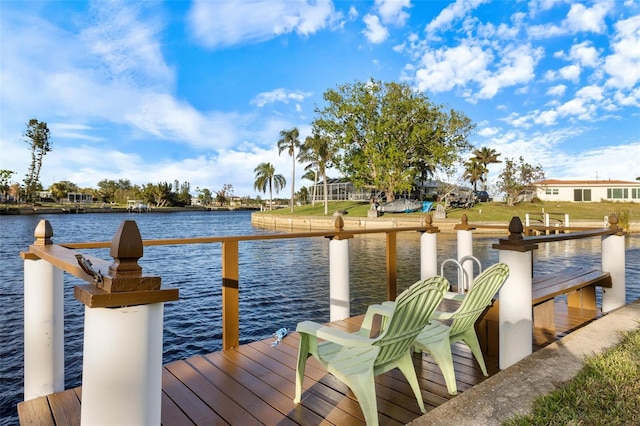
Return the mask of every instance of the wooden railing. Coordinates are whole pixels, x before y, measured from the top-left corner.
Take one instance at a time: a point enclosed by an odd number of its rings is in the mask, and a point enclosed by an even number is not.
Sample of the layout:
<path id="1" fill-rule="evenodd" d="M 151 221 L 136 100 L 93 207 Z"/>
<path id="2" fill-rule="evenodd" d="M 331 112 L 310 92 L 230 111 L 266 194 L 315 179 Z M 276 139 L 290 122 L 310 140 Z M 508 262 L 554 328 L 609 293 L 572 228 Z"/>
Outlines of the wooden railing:
<path id="1" fill-rule="evenodd" d="M 178 300 L 178 289 L 161 289 L 160 277 L 146 276 L 137 262 L 146 246 L 219 243 L 222 247 L 222 345 L 225 350 L 239 345 L 239 244 L 246 241 L 312 238 L 330 239 L 330 300 L 332 320 L 349 317 L 348 241 L 357 234 L 386 234 L 386 279 L 388 300 L 396 299 L 397 234 L 401 232 L 420 232 L 420 274 L 422 279 L 437 274 L 437 227 L 432 226 L 430 215 L 418 226 L 346 230 L 341 216 L 335 217 L 333 230 L 259 235 L 142 240 L 134 221 L 124 221 L 111 242 L 90 242 L 54 244 L 51 239 L 53 232 L 48 221 L 41 221 L 35 232 L 36 241 L 22 256 L 25 261 L 25 354 L 34 355 L 35 359 L 25 357 L 25 399 L 61 391 L 64 386 L 62 311 L 62 270 L 88 283 L 74 287 L 74 296 L 85 305 L 85 325 L 82 417 L 88 424 L 97 419 L 114 423 L 125 423 L 135 419 L 136 423 L 159 424 L 161 389 L 156 369 L 162 362 L 162 333 L 163 303 Z M 624 240 L 610 238 L 624 235 L 613 216 L 609 228 L 525 238 L 522 223 L 516 216 L 508 226 L 509 234 L 492 247 L 500 250 L 500 261 L 509 264 L 511 274 L 500 293 L 500 367 L 505 368 L 528 354 L 526 348 L 530 343 L 531 317 L 530 313 L 531 271 L 531 252 L 542 242 L 601 236 L 603 240 L 603 267 L 611 268 L 614 290 L 606 307 L 607 311 L 624 304 Z M 475 226 L 467 222 L 466 214 L 456 229 L 458 233 L 458 258 L 472 254 L 472 232 Z M 79 250 L 110 247 L 111 262 L 83 254 Z M 106 395 L 104 390 L 118 388 L 118 383 L 129 383 L 133 375 L 137 388 L 127 393 Z M 128 414 L 112 408 L 122 406 L 133 407 Z M 39 375 L 33 384 L 26 376 Z M 339 317 L 334 319 L 334 298 Z M 139 399 L 132 403 L 130 399 L 133 393 Z"/>

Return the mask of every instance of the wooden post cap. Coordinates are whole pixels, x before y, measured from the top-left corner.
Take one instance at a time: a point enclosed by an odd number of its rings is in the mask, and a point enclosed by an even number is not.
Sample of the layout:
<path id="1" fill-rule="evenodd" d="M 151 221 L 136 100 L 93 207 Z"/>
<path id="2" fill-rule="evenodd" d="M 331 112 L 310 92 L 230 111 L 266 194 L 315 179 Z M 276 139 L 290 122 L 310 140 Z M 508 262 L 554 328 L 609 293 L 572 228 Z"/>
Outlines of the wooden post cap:
<path id="1" fill-rule="evenodd" d="M 38 224 L 34 232 L 34 236 L 36 239 L 33 245 L 42 246 L 54 244 L 50 238 L 54 235 L 52 227 L 48 220 L 42 219 Z"/>
<path id="2" fill-rule="evenodd" d="M 131 220 L 125 220 L 120 225 L 111 243 L 110 254 L 115 261 L 109 267 L 109 272 L 112 277 L 125 276 L 138 276 L 142 274 L 142 269 L 138 264 L 138 259 L 143 256 L 143 244 L 140 232 L 135 221 Z"/>
<path id="3" fill-rule="evenodd" d="M 456 224 L 454 227 L 455 230 L 467 230 L 467 231 L 476 229 L 473 226 L 469 225 L 468 220 L 466 213 L 463 213 L 461 217 L 461 222 L 460 224 Z"/>
<path id="4" fill-rule="evenodd" d="M 510 222 L 508 227 L 509 235 L 507 239 L 499 239 L 499 243 L 491 245 L 493 248 L 501 250 L 508 250 L 524 252 L 534 250 L 538 248 L 537 244 L 528 241 L 523 237 L 524 227 L 521 220 L 518 216 L 514 216 Z"/>

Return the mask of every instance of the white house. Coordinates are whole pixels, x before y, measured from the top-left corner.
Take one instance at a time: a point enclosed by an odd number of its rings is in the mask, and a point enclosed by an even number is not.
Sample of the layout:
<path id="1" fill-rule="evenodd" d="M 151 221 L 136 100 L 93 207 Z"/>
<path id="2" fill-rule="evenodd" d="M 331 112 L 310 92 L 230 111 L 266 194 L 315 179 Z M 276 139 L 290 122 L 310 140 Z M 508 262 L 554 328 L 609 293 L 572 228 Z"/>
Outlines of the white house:
<path id="1" fill-rule="evenodd" d="M 536 187 L 536 196 L 543 201 L 564 201 L 579 202 L 583 201 L 587 202 L 604 200 L 611 201 L 640 202 L 640 181 L 602 180 L 565 180 L 549 179 L 535 183 Z"/>

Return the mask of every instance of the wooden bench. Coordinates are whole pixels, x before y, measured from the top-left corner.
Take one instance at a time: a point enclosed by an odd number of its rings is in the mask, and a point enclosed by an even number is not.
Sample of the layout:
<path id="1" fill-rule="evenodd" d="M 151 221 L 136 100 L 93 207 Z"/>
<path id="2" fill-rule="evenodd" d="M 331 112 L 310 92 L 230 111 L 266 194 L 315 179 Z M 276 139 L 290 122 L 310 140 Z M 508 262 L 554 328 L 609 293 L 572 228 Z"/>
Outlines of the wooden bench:
<path id="1" fill-rule="evenodd" d="M 610 274 L 599 270 L 577 267 L 567 269 L 559 273 L 548 274 L 533 278 L 532 285 L 532 301 L 534 326 L 546 332 L 555 332 L 555 312 L 554 305 L 555 297 L 567 294 L 567 304 L 569 308 L 597 310 L 595 286 L 611 288 L 612 282 Z"/>
<path id="2" fill-rule="evenodd" d="M 611 288 L 612 282 L 610 274 L 600 270 L 581 267 L 574 267 L 532 278 L 532 301 L 533 329 L 552 336 L 555 341 L 556 333 L 555 302 L 557 296 L 567 295 L 567 307 L 594 312 L 593 318 L 597 310 L 595 286 Z M 494 355 L 499 355 L 499 299 L 495 299 L 493 304 L 481 318 L 476 325 L 477 334 L 484 352 Z"/>

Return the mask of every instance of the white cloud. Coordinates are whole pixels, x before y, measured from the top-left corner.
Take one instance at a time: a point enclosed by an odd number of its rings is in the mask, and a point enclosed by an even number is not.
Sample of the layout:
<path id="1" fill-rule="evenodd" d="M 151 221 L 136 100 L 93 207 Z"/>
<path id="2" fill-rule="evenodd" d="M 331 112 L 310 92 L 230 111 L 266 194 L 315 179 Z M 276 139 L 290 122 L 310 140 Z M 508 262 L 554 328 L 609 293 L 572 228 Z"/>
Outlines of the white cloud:
<path id="1" fill-rule="evenodd" d="M 142 84 L 146 86 L 165 84 L 174 80 L 174 71 L 166 64 L 161 51 L 161 46 L 158 37 L 163 28 L 158 18 L 139 19 L 145 3 L 98 2 L 94 2 L 91 7 L 92 17 L 91 24 L 82 32 L 81 37 L 91 53 L 99 58 L 102 69 L 106 71 L 109 78 L 118 83 L 132 86 Z"/>
<path id="2" fill-rule="evenodd" d="M 426 52 L 421 59 L 420 67 L 415 73 L 417 88 L 422 91 L 429 90 L 435 92 L 449 91 L 457 85 L 464 86 L 467 82 L 480 79 L 488 74 L 487 68 L 493 60 L 492 52 L 482 50 L 481 46 L 466 44 L 461 45 L 449 48 L 447 47 Z"/>
<path id="3" fill-rule="evenodd" d="M 613 53 L 605 58 L 604 70 L 611 76 L 606 83 L 610 86 L 622 89 L 629 89 L 636 85 L 640 80 L 640 15 L 624 20 L 619 21 L 615 25 L 616 32 L 613 37 L 612 47 Z"/>
<path id="4" fill-rule="evenodd" d="M 534 68 L 541 55 L 541 50 L 532 49 L 530 46 L 523 45 L 512 49 L 506 49 L 502 53 L 502 58 L 497 70 L 491 74 L 488 78 L 480 81 L 481 89 L 478 97 L 483 98 L 491 99 L 503 88 L 526 83 L 532 80 L 535 75 Z"/>
<path id="5" fill-rule="evenodd" d="M 269 92 L 260 93 L 249 103 L 262 107 L 270 103 L 280 102 L 288 104 L 290 100 L 300 102 L 312 94 L 308 92 L 293 91 L 289 91 L 283 88 L 279 88 Z"/>
<path id="6" fill-rule="evenodd" d="M 334 25 L 342 16 L 334 10 L 333 3 L 329 0 L 310 1 L 306 0 L 256 0 L 223 2 L 219 1 L 196 0 L 192 5 L 187 19 L 194 37 L 205 46 L 211 48 L 229 46 L 245 43 L 253 43 L 268 40 L 283 34 L 294 33 L 306 36 Z"/>
<path id="7" fill-rule="evenodd" d="M 575 45 L 574 44 L 571 48 L 569 57 L 574 60 L 576 60 L 579 64 L 583 66 L 594 67 L 598 66 L 599 62 L 599 53 L 597 49 L 592 46 L 590 41 L 586 41 Z"/>
<path id="8" fill-rule="evenodd" d="M 388 30 L 381 24 L 379 18 L 375 15 L 368 14 L 364 16 L 363 20 L 367 28 L 362 32 L 370 42 L 376 44 L 382 43 L 384 41 L 388 38 L 389 34 Z"/>
<path id="9" fill-rule="evenodd" d="M 568 12 L 565 24 L 571 33 L 586 32 L 592 32 L 600 34 L 606 30 L 606 25 L 604 21 L 605 16 L 613 6 L 613 2 L 608 0 L 596 2 L 592 8 L 589 8 L 580 3 L 576 3 L 572 4 L 569 12 Z"/>
<path id="10" fill-rule="evenodd" d="M 410 15 L 403 9 L 411 7 L 411 3 L 410 0 L 375 0 L 375 5 L 382 22 L 386 24 L 392 24 L 398 26 L 403 26 Z"/>
<path id="11" fill-rule="evenodd" d="M 472 10 L 473 10 L 482 4 L 488 2 L 488 0 L 457 0 L 441 11 L 439 15 L 426 26 L 425 31 L 432 36 L 435 32 L 447 30 L 453 25 L 453 23 L 467 15 Z"/>
<path id="12" fill-rule="evenodd" d="M 560 84 L 555 86 L 551 87 L 547 90 L 546 94 L 552 96 L 562 96 L 565 92 L 567 87 L 562 84 Z"/>
<path id="13" fill-rule="evenodd" d="M 559 69 L 558 72 L 561 78 L 577 83 L 579 80 L 581 71 L 581 67 L 577 65 L 569 65 Z"/>

